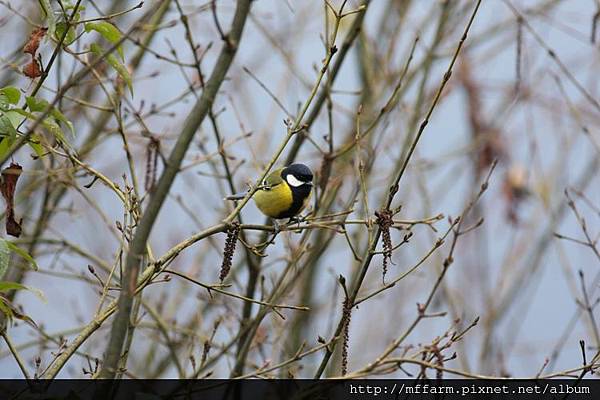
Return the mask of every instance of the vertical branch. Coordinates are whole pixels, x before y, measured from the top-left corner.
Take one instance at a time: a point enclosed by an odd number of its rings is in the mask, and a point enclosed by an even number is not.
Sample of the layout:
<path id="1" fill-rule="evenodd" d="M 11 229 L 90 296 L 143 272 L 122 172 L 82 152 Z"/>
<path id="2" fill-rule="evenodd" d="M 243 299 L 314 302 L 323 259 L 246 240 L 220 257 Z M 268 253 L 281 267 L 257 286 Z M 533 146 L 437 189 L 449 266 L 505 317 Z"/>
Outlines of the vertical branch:
<path id="1" fill-rule="evenodd" d="M 24 363 L 14 344 L 8 335 L 7 331 L 5 330 L 0 333 L 5 341 L 9 350 L 12 354 L 14 358 L 22 372 L 25 379 L 29 380 L 30 376 Z"/>
<path id="2" fill-rule="evenodd" d="M 316 117 L 327 95 L 327 87 L 322 89 L 317 97 L 323 79 L 328 72 L 334 55 L 338 53 L 338 48 L 336 44 L 336 40 L 342 19 L 348 15 L 356 13 L 360 15 L 364 14 L 366 7 L 365 3 L 354 11 L 343 14 L 343 9 L 347 1 L 343 1 L 338 11 L 333 9 L 329 3 L 325 3 L 335 15 L 334 25 L 326 44 L 326 56 L 322 63 L 319 73 L 308 97 L 301 108 L 293 123 L 289 124 L 286 136 L 263 171 L 261 176 L 242 200 L 238 204 L 225 220 L 225 223 L 229 223 L 238 216 L 241 210 L 247 203 L 255 192 L 260 183 L 264 180 L 271 169 L 277 161 L 294 135 L 306 130 Z M 249 347 L 254 334 L 248 330 L 249 334 L 244 333 L 240 335 L 236 364 L 230 377 L 238 376 L 242 374 Z M 258 277 L 257 268 L 251 268 L 246 293 L 246 297 L 251 297 L 254 293 Z M 243 320 L 247 319 L 250 315 L 252 305 L 246 302 L 243 313 Z M 354 38 L 349 41 L 345 41 L 343 46 L 348 50 Z M 305 121 L 305 116 L 312 106 L 312 111 Z M 263 317 L 257 316 L 254 323 L 256 328 L 256 321 L 260 321 Z M 246 326 L 242 326 L 242 330 L 246 333 Z M 339 57 L 336 63 L 341 64 Z"/>
<path id="3" fill-rule="evenodd" d="M 178 172 L 182 161 L 195 133 L 208 113 L 237 51 L 241 39 L 244 26 L 250 10 L 250 0 L 240 0 L 237 5 L 230 32 L 200 99 L 196 103 L 189 114 L 179 135 L 176 143 L 170 155 L 165 168 L 157 184 L 132 240 L 126 260 L 122 290 L 119 297 L 117 314 L 111 328 L 110 338 L 106 351 L 104 362 L 99 374 L 99 378 L 113 378 L 122 353 L 125 336 L 129 322 L 138 273 L 148 238 L 160 210 Z"/>
<path id="4" fill-rule="evenodd" d="M 307 127 L 311 126 L 318 116 L 328 96 L 329 91 L 335 80 L 338 73 L 342 66 L 346 56 L 362 29 L 363 22 L 368 8 L 370 4 L 370 0 L 366 0 L 359 6 L 362 7 L 355 17 L 347 35 L 338 52 L 338 55 L 328 74 L 328 81 L 326 86 L 322 88 L 315 100 L 311 111 L 304 122 Z M 292 144 L 284 163 L 286 165 L 292 163 L 295 159 L 302 145 L 306 139 L 306 135 L 297 135 Z"/>
<path id="5" fill-rule="evenodd" d="M 395 178 L 390 186 L 389 193 L 382 208 L 383 209 L 389 210 L 395 196 L 399 189 L 399 185 L 402 177 L 421 137 L 448 81 L 451 75 L 453 67 L 456 61 L 479 9 L 482 0 L 479 0 L 476 5 L 464 30 L 463 34 L 455 51 L 452 59 L 443 77 L 437 92 L 429 109 L 424 119 L 421 123 L 413 141 L 401 166 L 397 172 Z M 378 226 L 375 233 L 366 255 L 360 267 L 360 271 L 353 285 L 351 292 L 351 302 L 355 301 L 373 257 L 382 232 Z M 335 348 L 335 342 L 333 342 L 327 350 L 315 374 L 315 379 L 321 377 L 332 355 Z M 338 337 L 342 332 L 344 325 L 341 319 L 333 336 Z"/>
<path id="6" fill-rule="evenodd" d="M 35 258 L 39 242 L 39 238 L 46 232 L 49 222 L 67 191 L 66 187 L 62 186 L 54 186 L 55 177 L 51 174 L 44 182 L 44 196 L 39 208 L 40 209 L 39 216 L 36 221 L 28 248 L 28 253 Z M 79 159 L 83 159 L 90 154 L 95 147 L 100 132 L 105 127 L 109 120 L 111 113 L 105 112 L 96 121 L 91 133 L 83 142 L 77 153 Z M 135 25 L 136 25 L 149 19 L 149 25 L 158 25 L 165 15 L 169 7 L 170 0 L 158 0 L 158 10 L 152 14 L 151 19 L 149 13 L 143 14 Z M 130 63 L 131 70 L 134 71 L 138 68 L 142 60 L 147 53 L 146 46 L 151 42 L 157 30 L 152 30 L 145 35 L 143 41 L 147 45 L 141 48 L 133 57 Z M 23 281 L 28 270 L 27 268 L 14 268 L 11 272 L 11 281 L 19 282 Z M 50 165 L 42 167 L 50 170 L 55 167 L 54 157 L 50 157 Z M 111 6 L 112 9 L 121 2 L 114 0 Z M 9 301 L 14 297 L 15 291 L 9 294 Z M 4 319 L 4 314 L 0 313 L 0 325 Z M 107 101 L 104 106 L 107 107 L 111 105 L 111 101 Z M 89 97 L 93 97 L 90 93 Z"/>
<path id="7" fill-rule="evenodd" d="M 227 276 L 231 267 L 233 252 L 239 234 L 242 241 L 246 243 L 248 241 L 244 232 L 239 230 L 239 224 L 243 224 L 242 215 L 238 213 L 236 222 L 232 223 L 228 233 L 221 272 L 219 277 L 222 282 Z M 232 170 L 230 166 L 224 145 L 224 141 L 219 129 L 217 118 L 211 106 L 208 114 L 217 145 L 219 155 L 225 174 L 229 189 L 233 193 L 237 192 L 234 181 Z M 244 250 L 249 277 L 245 295 L 249 298 L 253 298 L 259 274 L 259 265 L 260 261 L 245 245 Z M 202 86 L 206 86 L 201 68 L 201 61 L 197 53 L 187 16 L 184 14 L 178 0 L 176 3 L 186 34 L 186 39 L 189 45 L 194 58 L 195 68 Z M 222 39 L 226 41 L 226 36 L 223 32 L 218 19 L 216 11 L 216 2 L 212 0 L 211 7 L 211 11 L 213 19 Z M 252 302 L 246 302 L 243 307 L 242 314 L 241 325 L 245 324 L 250 316 L 252 309 Z M 240 343 L 245 338 L 241 336 Z"/>

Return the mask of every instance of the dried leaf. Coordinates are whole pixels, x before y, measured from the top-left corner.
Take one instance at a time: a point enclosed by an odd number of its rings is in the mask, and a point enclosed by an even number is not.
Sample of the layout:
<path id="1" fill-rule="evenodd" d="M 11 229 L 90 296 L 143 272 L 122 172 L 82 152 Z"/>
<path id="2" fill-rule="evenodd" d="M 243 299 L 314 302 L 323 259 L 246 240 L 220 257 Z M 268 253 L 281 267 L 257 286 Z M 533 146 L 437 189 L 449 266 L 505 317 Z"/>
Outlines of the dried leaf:
<path id="1" fill-rule="evenodd" d="M 24 47 L 23 52 L 30 54 L 35 57 L 41 41 L 47 32 L 47 28 L 39 27 L 32 31 L 28 40 L 28 41 Z"/>
<path id="2" fill-rule="evenodd" d="M 16 221 L 14 213 L 14 197 L 17 181 L 22 171 L 22 167 L 18 164 L 12 162 L 10 166 L 2 171 L 2 182 L 0 182 L 0 190 L 6 202 L 6 228 L 7 234 L 17 237 L 21 236 L 21 223 L 22 219 L 18 222 Z"/>
<path id="3" fill-rule="evenodd" d="M 32 59 L 32 61 L 26 65 L 23 69 L 23 74 L 32 79 L 39 78 L 42 74 L 41 68 L 38 61 L 36 59 Z"/>

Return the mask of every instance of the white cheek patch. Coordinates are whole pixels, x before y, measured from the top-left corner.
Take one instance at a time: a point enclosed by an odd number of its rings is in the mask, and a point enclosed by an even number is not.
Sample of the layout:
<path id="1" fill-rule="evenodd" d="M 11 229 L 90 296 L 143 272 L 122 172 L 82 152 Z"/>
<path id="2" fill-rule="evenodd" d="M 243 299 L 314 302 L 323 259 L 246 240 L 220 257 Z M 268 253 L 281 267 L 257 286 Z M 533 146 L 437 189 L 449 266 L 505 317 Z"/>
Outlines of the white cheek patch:
<path id="1" fill-rule="evenodd" d="M 290 174 L 288 176 L 287 174 L 286 180 L 289 185 L 293 187 L 298 187 L 306 183 L 297 179 L 294 175 Z"/>

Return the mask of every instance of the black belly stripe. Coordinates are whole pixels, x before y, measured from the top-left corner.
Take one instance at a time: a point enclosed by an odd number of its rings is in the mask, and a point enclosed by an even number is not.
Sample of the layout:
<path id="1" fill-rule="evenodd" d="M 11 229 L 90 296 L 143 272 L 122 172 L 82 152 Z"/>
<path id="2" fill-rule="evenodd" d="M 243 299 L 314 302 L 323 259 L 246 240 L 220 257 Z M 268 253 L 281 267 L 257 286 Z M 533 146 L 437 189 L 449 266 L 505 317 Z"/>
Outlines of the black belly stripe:
<path id="1" fill-rule="evenodd" d="M 308 185 L 304 185 L 297 187 L 290 187 L 292 192 L 292 204 L 290 208 L 281 213 L 277 217 L 278 219 L 289 218 L 296 216 L 303 206 L 305 199 L 309 196 L 311 192 L 312 186 Z"/>

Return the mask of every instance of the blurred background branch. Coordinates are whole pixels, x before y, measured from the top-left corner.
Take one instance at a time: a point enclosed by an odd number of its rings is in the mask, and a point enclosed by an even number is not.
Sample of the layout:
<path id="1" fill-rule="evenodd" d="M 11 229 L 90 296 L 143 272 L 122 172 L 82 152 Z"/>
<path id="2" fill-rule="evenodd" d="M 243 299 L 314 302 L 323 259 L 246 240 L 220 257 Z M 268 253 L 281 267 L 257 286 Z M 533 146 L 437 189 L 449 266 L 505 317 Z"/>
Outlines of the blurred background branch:
<path id="1" fill-rule="evenodd" d="M 599 200 L 598 170 L 600 114 L 598 104 L 597 5 L 564 0 L 416 1 L 331 0 L 304 2 L 265 0 L 48 1 L 30 2 L 0 0 L 0 66 L 0 154 L 6 230 L 0 239 L 0 368 L 3 377 L 193 378 L 350 377 L 583 377 L 598 367 Z M 280 221 L 277 226 L 257 210 L 251 197 L 271 170 L 293 162 L 305 163 L 315 174 L 312 198 L 300 221 Z M 222 198 L 243 191 L 242 201 L 230 202 Z"/>

